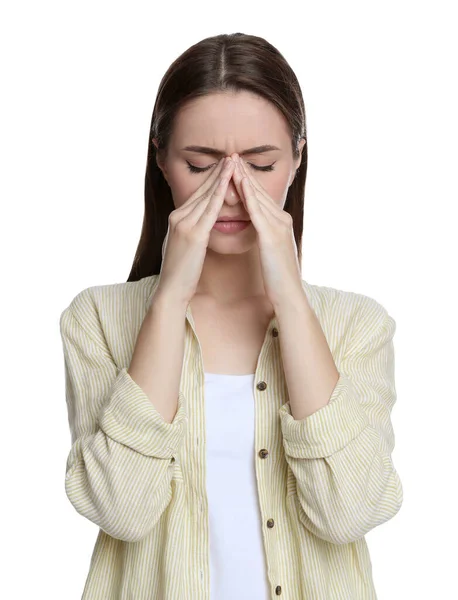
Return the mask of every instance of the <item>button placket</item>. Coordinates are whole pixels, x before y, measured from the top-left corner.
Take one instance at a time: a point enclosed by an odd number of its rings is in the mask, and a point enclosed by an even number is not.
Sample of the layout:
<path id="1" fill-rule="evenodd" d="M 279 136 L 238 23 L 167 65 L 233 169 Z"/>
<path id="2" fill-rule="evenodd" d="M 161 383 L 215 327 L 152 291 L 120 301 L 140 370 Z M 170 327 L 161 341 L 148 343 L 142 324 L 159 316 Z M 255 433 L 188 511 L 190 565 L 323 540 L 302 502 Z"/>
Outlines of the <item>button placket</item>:
<path id="1" fill-rule="evenodd" d="M 264 381 L 260 381 L 256 386 L 258 390 L 263 391 L 267 389 L 267 383 Z M 259 457 L 263 459 L 268 457 L 269 453 L 267 449 L 261 449 L 258 453 Z M 266 524 L 269 529 L 273 528 L 275 524 L 273 517 L 267 520 Z M 282 589 L 279 584 L 275 589 L 275 593 L 278 597 L 282 593 Z M 273 328 L 272 333 L 273 337 L 278 337 L 278 330 L 275 328 Z"/>

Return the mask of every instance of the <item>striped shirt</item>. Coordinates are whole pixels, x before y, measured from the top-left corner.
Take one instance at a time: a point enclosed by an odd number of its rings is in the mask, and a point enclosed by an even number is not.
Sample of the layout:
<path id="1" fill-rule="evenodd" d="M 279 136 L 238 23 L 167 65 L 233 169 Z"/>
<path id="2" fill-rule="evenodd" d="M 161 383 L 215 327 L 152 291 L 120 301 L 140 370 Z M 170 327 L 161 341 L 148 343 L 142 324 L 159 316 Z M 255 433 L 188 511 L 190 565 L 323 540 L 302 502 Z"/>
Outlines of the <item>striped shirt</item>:
<path id="1" fill-rule="evenodd" d="M 59 319 L 64 352 L 66 399 L 71 438 L 65 477 L 65 493 L 76 510 L 99 527 L 81 600 L 210 600 L 209 513 L 206 480 L 205 376 L 190 304 L 186 312 L 186 334 L 177 412 L 172 423 L 166 422 L 148 397 L 127 372 L 141 326 L 159 282 L 158 274 L 137 281 L 89 287 L 76 295 Z M 368 600 L 377 599 L 365 534 L 396 515 L 403 501 L 402 486 L 391 457 L 395 441 L 390 413 L 396 400 L 393 338 L 396 322 L 376 300 L 364 295 L 302 282 L 307 298 L 320 323 L 340 375 L 328 404 L 300 421 L 292 417 L 280 351 L 281 329 L 275 315 L 268 325 L 253 380 L 255 418 L 254 450 L 259 512 L 270 597 L 286 600 Z"/>

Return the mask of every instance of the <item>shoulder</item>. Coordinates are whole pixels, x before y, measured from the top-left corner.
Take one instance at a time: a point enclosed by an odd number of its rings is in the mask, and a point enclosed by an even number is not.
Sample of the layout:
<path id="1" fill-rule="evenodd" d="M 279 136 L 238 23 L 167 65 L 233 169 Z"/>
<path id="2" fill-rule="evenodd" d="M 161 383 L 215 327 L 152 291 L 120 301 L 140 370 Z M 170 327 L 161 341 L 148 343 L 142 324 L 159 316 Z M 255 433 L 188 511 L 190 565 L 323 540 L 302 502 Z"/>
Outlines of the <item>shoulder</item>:
<path id="1" fill-rule="evenodd" d="M 304 289 L 311 305 L 325 331 L 340 336 L 364 339 L 372 332 L 381 328 L 389 329 L 389 333 L 394 334 L 396 323 L 393 317 L 382 303 L 373 297 L 360 292 L 344 290 L 327 286 L 314 285 L 302 280 Z"/>
<path id="2" fill-rule="evenodd" d="M 145 313 L 146 300 L 157 275 L 153 275 L 133 282 L 114 283 L 87 287 L 76 294 L 71 300 L 69 304 L 62 312 L 59 319 L 61 327 L 69 319 L 75 319 L 87 331 L 98 337 L 103 329 L 106 333 L 125 322 L 130 324 L 141 323 Z"/>
<path id="3" fill-rule="evenodd" d="M 304 289 L 314 309 L 319 312 L 331 312 L 335 315 L 340 313 L 342 316 L 349 315 L 360 315 L 372 313 L 376 317 L 383 318 L 387 313 L 387 309 L 375 298 L 359 292 L 344 290 L 327 286 L 311 284 L 302 279 Z"/>

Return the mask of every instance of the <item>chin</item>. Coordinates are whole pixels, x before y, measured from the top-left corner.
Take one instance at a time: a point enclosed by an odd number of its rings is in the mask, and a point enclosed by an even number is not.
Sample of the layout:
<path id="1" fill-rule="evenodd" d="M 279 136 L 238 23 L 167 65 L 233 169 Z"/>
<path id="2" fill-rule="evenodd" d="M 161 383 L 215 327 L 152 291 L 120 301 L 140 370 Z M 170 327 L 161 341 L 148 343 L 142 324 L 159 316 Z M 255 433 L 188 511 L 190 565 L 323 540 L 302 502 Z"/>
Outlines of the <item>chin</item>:
<path id="1" fill-rule="evenodd" d="M 216 254 L 228 255 L 239 254 L 243 254 L 251 250 L 253 246 L 257 242 L 246 242 L 242 243 L 235 239 L 231 240 L 225 240 L 216 242 L 213 240 L 208 243 L 207 251 L 210 251 Z"/>

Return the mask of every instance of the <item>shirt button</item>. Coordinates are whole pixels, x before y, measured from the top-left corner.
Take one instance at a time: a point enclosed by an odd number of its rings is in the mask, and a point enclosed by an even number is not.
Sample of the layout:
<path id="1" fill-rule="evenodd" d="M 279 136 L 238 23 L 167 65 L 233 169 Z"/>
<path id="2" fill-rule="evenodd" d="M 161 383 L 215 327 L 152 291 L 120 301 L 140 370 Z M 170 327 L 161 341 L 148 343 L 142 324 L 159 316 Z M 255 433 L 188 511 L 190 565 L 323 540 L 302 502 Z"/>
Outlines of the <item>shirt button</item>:
<path id="1" fill-rule="evenodd" d="M 269 528 L 273 528 L 274 526 L 274 521 L 273 519 L 269 519 L 267 522 L 267 527 Z"/>
<path id="2" fill-rule="evenodd" d="M 274 327 L 272 330 L 272 336 L 274 337 L 278 337 L 279 333 L 277 328 Z"/>
<path id="3" fill-rule="evenodd" d="M 262 381 L 257 384 L 257 389 L 263 391 L 261 390 L 265 390 L 267 387 L 267 386 L 266 382 Z"/>
<path id="4" fill-rule="evenodd" d="M 264 458 L 263 459 L 267 457 L 269 453 L 266 449 L 261 449 L 258 454 L 259 454 L 260 458 Z"/>
<path id="5" fill-rule="evenodd" d="M 281 595 L 282 589 L 281 591 L 281 586 L 277 586 L 275 589 L 276 596 L 277 595 Z"/>

